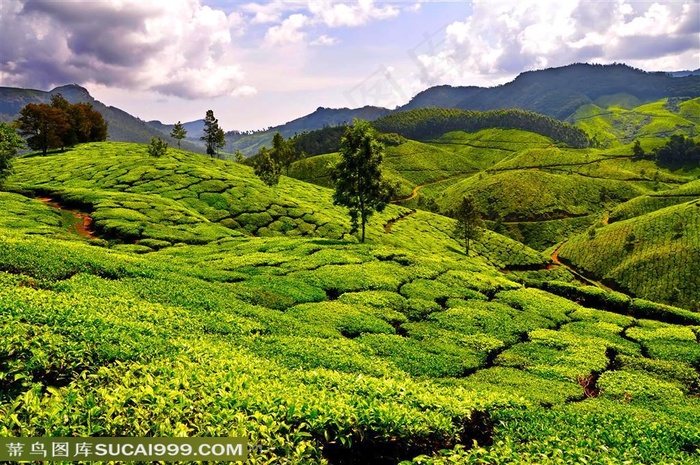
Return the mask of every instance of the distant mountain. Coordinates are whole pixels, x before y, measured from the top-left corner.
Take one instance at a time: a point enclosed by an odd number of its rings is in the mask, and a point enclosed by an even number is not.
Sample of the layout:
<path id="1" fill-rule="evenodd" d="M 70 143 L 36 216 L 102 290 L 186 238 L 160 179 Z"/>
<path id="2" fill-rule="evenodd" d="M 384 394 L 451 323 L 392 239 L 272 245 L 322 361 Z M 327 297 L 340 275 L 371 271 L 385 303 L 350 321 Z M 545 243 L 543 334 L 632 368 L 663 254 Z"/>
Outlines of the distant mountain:
<path id="1" fill-rule="evenodd" d="M 674 77 L 697 76 L 700 76 L 700 68 L 693 71 L 687 70 L 672 72 L 671 72 L 666 73 Z"/>
<path id="2" fill-rule="evenodd" d="M 200 144 L 199 138 L 204 134 L 204 119 L 182 123 L 183 127 L 187 132 L 185 139 L 197 144 Z M 146 124 L 155 129 L 167 135 L 171 134 L 174 124 L 165 124 L 157 120 L 149 121 Z"/>
<path id="3" fill-rule="evenodd" d="M 581 106 L 607 96 L 624 94 L 641 102 L 648 102 L 667 97 L 700 97 L 700 76 L 695 72 L 674 76 L 670 73 L 656 72 L 650 73 L 621 64 L 605 65 L 574 64 L 569 66 L 522 73 L 509 83 L 492 88 L 439 86 L 428 89 L 418 94 L 406 105 L 397 111 L 429 107 L 453 108 L 467 110 L 486 110 L 512 108 L 518 108 L 532 111 L 564 120 L 574 113 Z"/>
<path id="4" fill-rule="evenodd" d="M 269 146 L 276 131 L 286 138 L 305 132 L 324 128 L 330 126 L 336 126 L 351 123 L 356 118 L 373 121 L 392 112 L 388 109 L 379 107 L 366 106 L 358 109 L 351 109 L 347 108 L 335 109 L 320 107 L 312 113 L 284 124 L 261 131 L 249 132 L 241 132 L 233 131 L 226 134 L 227 143 L 226 150 L 233 152 L 240 150 L 247 155 L 255 154 L 263 146 Z"/>
<path id="5" fill-rule="evenodd" d="M 58 87 L 48 92 L 37 90 L 7 87 L 0 87 L 0 121 L 8 122 L 17 118 L 22 108 L 30 103 L 49 103 L 53 95 L 60 93 L 71 103 L 85 102 L 92 104 L 94 108 L 102 114 L 108 124 L 108 140 L 143 143 L 149 143 L 152 137 L 164 137 L 163 133 L 158 131 L 141 120 L 118 108 L 106 105 L 94 99 L 86 89 L 76 84 Z M 181 148 L 198 152 L 203 152 L 202 148 L 184 141 Z M 175 146 L 177 142 L 166 134 L 165 138 L 171 146 Z"/>

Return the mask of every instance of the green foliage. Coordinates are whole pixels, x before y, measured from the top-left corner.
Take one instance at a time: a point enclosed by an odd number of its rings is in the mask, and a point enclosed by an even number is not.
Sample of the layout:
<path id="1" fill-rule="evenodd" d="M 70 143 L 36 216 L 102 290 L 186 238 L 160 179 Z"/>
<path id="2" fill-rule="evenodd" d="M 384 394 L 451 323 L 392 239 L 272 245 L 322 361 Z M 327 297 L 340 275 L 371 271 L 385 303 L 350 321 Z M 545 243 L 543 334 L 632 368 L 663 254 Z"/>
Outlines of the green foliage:
<path id="1" fill-rule="evenodd" d="M 212 157 L 216 156 L 218 154 L 218 150 L 222 148 L 226 145 L 225 134 L 222 128 L 220 128 L 212 110 L 208 110 L 205 117 L 203 135 L 199 138 L 206 144 L 206 153 Z"/>
<path id="2" fill-rule="evenodd" d="M 148 150 L 149 155 L 153 157 L 160 157 L 165 156 L 167 152 L 168 144 L 160 138 L 152 138 Z"/>
<path id="3" fill-rule="evenodd" d="M 598 278 L 609 279 L 640 297 L 679 306 L 688 307 L 700 291 L 700 280 L 693 257 L 697 257 L 700 234 L 700 210 L 696 201 L 682 203 L 623 221 L 619 221 L 599 229 L 593 239 L 584 234 L 575 236 L 568 241 L 560 251 L 560 256 L 570 262 L 578 269 Z"/>
<path id="4" fill-rule="evenodd" d="M 27 137 L 27 145 L 34 150 L 41 150 L 44 156 L 50 148 L 58 148 L 64 146 L 64 138 L 70 129 L 70 125 L 67 113 L 60 109 L 47 104 L 36 104 L 30 103 L 22 109 L 16 123 L 21 135 Z"/>
<path id="5" fill-rule="evenodd" d="M 422 108 L 390 114 L 377 120 L 372 124 L 380 131 L 386 133 L 396 133 L 409 139 L 428 140 L 452 131 L 474 132 L 487 128 L 520 129 L 540 134 L 557 141 L 563 142 L 573 147 L 586 147 L 590 144 L 588 138 L 583 131 L 575 127 L 552 118 L 528 111 L 518 110 L 494 110 L 482 112 L 439 108 Z"/>
<path id="6" fill-rule="evenodd" d="M 361 242 L 365 242 L 365 234 L 366 224 L 370 216 L 376 211 L 380 212 L 384 210 L 391 196 L 386 186 L 382 181 L 381 165 L 383 157 L 383 146 L 379 144 L 372 128 L 367 121 L 355 120 L 353 126 L 348 127 L 341 141 L 341 159 L 334 169 L 332 175 L 335 185 L 334 204 L 348 207 L 352 226 L 351 233 L 356 232 L 361 227 Z"/>
<path id="7" fill-rule="evenodd" d="M 272 155 L 269 150 L 264 147 L 263 146 L 258 153 L 255 160 L 254 169 L 255 174 L 268 186 L 273 186 L 278 184 L 281 173 L 281 166 Z"/>
<path id="8" fill-rule="evenodd" d="M 700 164 L 700 143 L 694 142 L 691 138 L 687 138 L 681 134 L 676 135 L 672 135 L 669 141 L 663 146 L 654 150 L 654 155 L 658 164 L 674 167 L 685 166 L 692 166 Z"/>
<path id="9" fill-rule="evenodd" d="M 350 228 L 343 210 L 333 206 L 331 191 L 283 177 L 274 191 L 257 179 L 250 168 L 171 149 L 168 157 L 150 158 L 144 145 L 106 143 L 82 145 L 64 155 L 18 158 L 7 187 L 28 195 L 52 195 L 64 211 L 18 193 L 0 193 L 0 436 L 243 436 L 258 447 L 249 456 L 249 463 L 323 463 L 342 460 L 430 463 L 552 463 L 589 462 L 680 463 L 696 460 L 700 434 L 697 422 L 698 323 L 688 311 L 565 283 L 551 288 L 568 298 L 520 285 L 496 268 L 518 262 L 536 269 L 547 264 L 547 257 L 488 230 L 473 245 L 474 254 L 466 258 L 450 235 L 455 221 L 432 213 L 391 206 L 371 218 L 367 243 L 361 245 L 344 233 Z M 86 239 L 65 229 L 64 219 L 69 207 L 91 212 L 99 239 Z M 581 383 L 596 383 L 601 397 L 586 399 Z M 603 311 L 581 307 L 595 299 Z M 381 226 L 396 219 L 389 234 Z"/>
<path id="10" fill-rule="evenodd" d="M 12 159 L 19 150 L 25 146 L 24 141 L 13 128 L 4 123 L 0 123 L 0 183 L 8 176 L 12 167 Z"/>
<path id="11" fill-rule="evenodd" d="M 187 131 L 181 123 L 179 120 L 173 127 L 170 136 L 178 141 L 178 149 L 182 148 L 181 147 L 181 140 L 185 138 L 186 137 Z"/>
<path id="12" fill-rule="evenodd" d="M 454 233 L 464 244 L 465 248 L 465 253 L 469 256 L 470 246 L 470 241 L 478 239 L 480 235 L 483 225 L 473 197 L 463 197 L 462 201 L 458 208 L 451 215 L 456 219 L 456 223 Z"/>

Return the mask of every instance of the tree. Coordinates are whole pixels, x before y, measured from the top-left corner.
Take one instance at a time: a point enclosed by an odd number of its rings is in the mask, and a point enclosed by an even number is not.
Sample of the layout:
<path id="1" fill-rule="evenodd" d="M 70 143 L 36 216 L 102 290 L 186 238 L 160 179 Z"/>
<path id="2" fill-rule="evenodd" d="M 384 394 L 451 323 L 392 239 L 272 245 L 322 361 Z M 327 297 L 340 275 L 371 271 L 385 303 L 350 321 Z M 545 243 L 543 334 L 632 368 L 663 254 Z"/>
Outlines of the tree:
<path id="1" fill-rule="evenodd" d="M 226 143 L 224 130 L 218 126 L 218 119 L 215 118 L 212 110 L 207 110 L 204 122 L 205 127 L 204 130 L 204 135 L 200 139 L 205 142 L 207 154 L 213 157 L 217 154 L 219 149 L 224 147 Z"/>
<path id="2" fill-rule="evenodd" d="M 461 203 L 457 210 L 452 215 L 457 221 L 454 232 L 457 237 L 464 242 L 466 255 L 468 255 L 470 250 L 470 241 L 478 239 L 481 235 L 482 231 L 483 223 L 481 219 L 473 197 L 469 196 L 463 198 Z"/>
<path id="3" fill-rule="evenodd" d="M 348 207 L 350 216 L 352 228 L 351 233 L 357 232 L 360 225 L 362 229 L 361 241 L 364 242 L 366 222 L 374 211 L 382 212 L 390 200 L 391 196 L 390 188 L 383 180 L 380 166 L 383 158 L 383 146 L 377 141 L 375 129 L 366 121 L 356 119 L 351 127 L 347 128 L 341 140 L 340 154 L 341 160 L 332 171 L 331 175 L 335 185 L 334 204 Z"/>
<path id="4" fill-rule="evenodd" d="M 60 108 L 56 108 L 46 104 L 36 104 L 30 103 L 21 110 L 17 123 L 21 135 L 27 137 L 27 143 L 29 147 L 35 150 L 41 150 L 45 156 L 48 149 L 52 148 L 65 147 L 64 141 L 66 134 L 70 129 L 70 124 L 67 113 Z"/>
<path id="5" fill-rule="evenodd" d="M 17 133 L 14 129 L 5 123 L 0 123 L 0 182 L 5 179 L 10 172 L 11 171 L 12 159 L 20 149 L 25 146 L 25 142 Z"/>
<path id="6" fill-rule="evenodd" d="M 157 157 L 162 157 L 167 153 L 168 143 L 159 137 L 152 137 L 151 142 L 148 147 L 148 152 L 150 156 Z"/>
<path id="7" fill-rule="evenodd" d="M 62 136 L 62 148 L 80 143 L 103 141 L 107 139 L 107 125 L 101 113 L 95 110 L 90 103 L 82 103 L 71 104 L 59 93 L 52 96 L 50 106 L 63 112 L 68 118 L 69 127 Z"/>
<path id="8" fill-rule="evenodd" d="M 178 149 L 182 148 L 181 147 L 181 140 L 185 138 L 187 133 L 187 131 L 181 123 L 179 120 L 174 126 L 171 132 L 170 136 L 178 141 Z"/>
<path id="9" fill-rule="evenodd" d="M 71 105 L 68 111 L 69 121 L 74 138 L 72 145 L 76 143 L 96 142 L 105 141 L 108 136 L 108 126 L 102 114 L 93 108 L 92 104 L 83 102 Z"/>
<path id="10" fill-rule="evenodd" d="M 278 131 L 273 137 L 272 145 L 273 145 L 271 156 L 280 166 L 285 168 L 286 175 L 289 176 L 289 166 L 298 158 L 296 150 L 289 140 L 285 140 L 281 134 Z"/>
<path id="11" fill-rule="evenodd" d="M 633 155 L 635 159 L 643 159 L 645 156 L 645 152 L 641 146 L 639 140 L 635 140 L 632 151 L 633 151 Z"/>
<path id="12" fill-rule="evenodd" d="M 671 136 L 668 142 L 663 146 L 654 150 L 655 157 L 658 164 L 675 167 L 678 166 L 690 166 L 700 164 L 700 143 L 695 143 L 691 137 L 686 138 L 683 134 L 677 134 Z"/>
<path id="13" fill-rule="evenodd" d="M 238 163 L 243 163 L 246 158 L 242 151 L 241 150 L 237 150 L 234 155 L 234 161 Z"/>
<path id="14" fill-rule="evenodd" d="M 254 164 L 254 172 L 263 182 L 269 186 L 272 186 L 278 184 L 281 173 L 281 166 L 272 158 L 270 151 L 266 147 L 262 147 L 256 156 Z"/>

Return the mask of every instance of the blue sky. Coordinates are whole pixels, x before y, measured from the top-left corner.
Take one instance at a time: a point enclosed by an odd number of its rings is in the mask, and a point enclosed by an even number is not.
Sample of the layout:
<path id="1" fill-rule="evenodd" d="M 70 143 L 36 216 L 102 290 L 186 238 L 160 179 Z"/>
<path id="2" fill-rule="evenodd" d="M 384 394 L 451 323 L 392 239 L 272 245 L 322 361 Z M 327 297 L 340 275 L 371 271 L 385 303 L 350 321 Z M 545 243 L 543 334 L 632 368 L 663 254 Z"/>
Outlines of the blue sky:
<path id="1" fill-rule="evenodd" d="M 507 82 L 523 71 L 580 62 L 611 63 L 620 61 L 645 70 L 678 70 L 700 68 L 700 0 L 642 1 L 619 0 L 509 1 L 430 1 L 323 0 L 263 1 L 186 0 L 0 0 L 0 85 L 47 89 L 67 83 L 80 83 L 105 104 L 117 106 L 145 120 L 156 119 L 169 123 L 199 119 L 211 108 L 226 130 L 256 129 L 280 124 L 313 111 L 318 107 L 398 106 L 407 102 L 415 93 L 437 84 L 491 86 Z"/>

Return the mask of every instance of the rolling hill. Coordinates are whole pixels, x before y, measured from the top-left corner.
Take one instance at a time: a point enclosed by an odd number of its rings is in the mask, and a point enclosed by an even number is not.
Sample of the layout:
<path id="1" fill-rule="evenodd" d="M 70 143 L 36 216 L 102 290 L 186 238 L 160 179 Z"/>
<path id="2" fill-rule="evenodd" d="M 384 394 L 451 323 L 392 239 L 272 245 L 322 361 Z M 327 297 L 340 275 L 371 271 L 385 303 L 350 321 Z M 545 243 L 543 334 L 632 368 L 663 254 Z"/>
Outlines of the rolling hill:
<path id="1" fill-rule="evenodd" d="M 700 262 L 700 194 L 695 199 L 663 208 L 595 229 L 589 234 L 582 234 L 569 238 L 560 250 L 559 257 L 586 274 L 637 296 L 700 310 L 700 276 L 697 272 L 697 267 Z"/>
<path id="2" fill-rule="evenodd" d="M 426 90 L 418 94 L 398 111 L 420 108 L 452 108 L 466 110 L 488 110 L 514 108 L 533 111 L 565 121 L 582 106 L 603 101 L 611 96 L 622 97 L 637 104 L 658 100 L 667 97 L 679 97 L 694 98 L 700 96 L 700 76 L 690 74 L 678 78 L 662 72 L 650 73 L 621 64 L 605 65 L 574 64 L 567 66 L 521 73 L 511 82 L 491 88 L 438 86 Z"/>
<path id="3" fill-rule="evenodd" d="M 385 170 L 387 177 L 399 186 L 400 205 L 446 213 L 455 208 L 465 195 L 473 195 L 489 227 L 541 251 L 600 221 L 604 214 L 631 199 L 644 196 L 660 196 L 696 179 L 700 169 L 691 167 L 673 171 L 659 166 L 652 160 L 637 160 L 632 155 L 632 140 L 639 140 L 647 152 L 664 144 L 665 138 L 673 134 L 683 134 L 690 137 L 700 135 L 700 98 L 690 99 L 664 99 L 626 110 L 609 101 L 611 106 L 589 117 L 585 107 L 576 113 L 574 135 L 584 131 L 593 140 L 606 142 L 595 147 L 573 148 L 546 136 L 571 131 L 568 125 L 537 115 L 532 122 L 519 121 L 520 129 L 474 128 L 472 132 L 454 131 L 454 121 L 467 127 L 472 113 L 453 110 L 424 109 L 392 114 L 375 122 L 379 128 L 407 137 L 421 135 L 421 141 L 406 139 L 387 145 L 385 153 Z M 336 153 L 307 158 L 292 165 L 289 175 L 325 186 L 330 186 L 330 167 L 339 159 Z M 534 115 L 527 112 L 514 112 L 518 118 Z"/>
<path id="4" fill-rule="evenodd" d="M 88 90 L 75 84 L 58 87 L 48 92 L 43 91 L 8 87 L 0 87 L 0 121 L 7 122 L 15 120 L 19 115 L 20 110 L 29 103 L 49 103 L 53 95 L 60 93 L 71 103 L 83 102 L 92 104 L 94 109 L 100 112 L 108 124 L 108 140 L 143 143 L 149 143 L 152 137 L 160 137 L 166 139 L 171 146 L 177 145 L 177 141 L 169 137 L 169 132 L 166 134 L 153 128 L 143 121 L 118 108 L 106 105 L 96 100 L 89 94 Z M 204 150 L 196 145 L 185 141 L 182 145 L 184 149 L 204 153 Z"/>
<path id="5" fill-rule="evenodd" d="M 349 223 L 345 210 L 333 205 L 329 189 L 285 177 L 274 189 L 263 185 L 246 166 L 173 149 L 163 158 L 150 158 L 144 145 L 109 142 L 82 145 L 59 155 L 19 158 L 0 198 L 0 417 L 1 436 L 245 436 L 253 446 L 246 463 L 490 463 L 503 462 L 574 463 L 602 456 L 607 462 L 680 463 L 697 461 L 700 445 L 699 411 L 700 314 L 626 297 L 625 305 L 582 304 L 523 284 L 509 266 L 546 270 L 553 266 L 548 257 L 495 233 L 486 233 L 468 257 L 451 235 L 453 219 L 396 205 L 373 217 L 365 245 L 346 233 Z M 618 295 L 597 289 L 602 302 L 612 302 Z M 508 133 L 491 133 L 489 143 Z"/>

